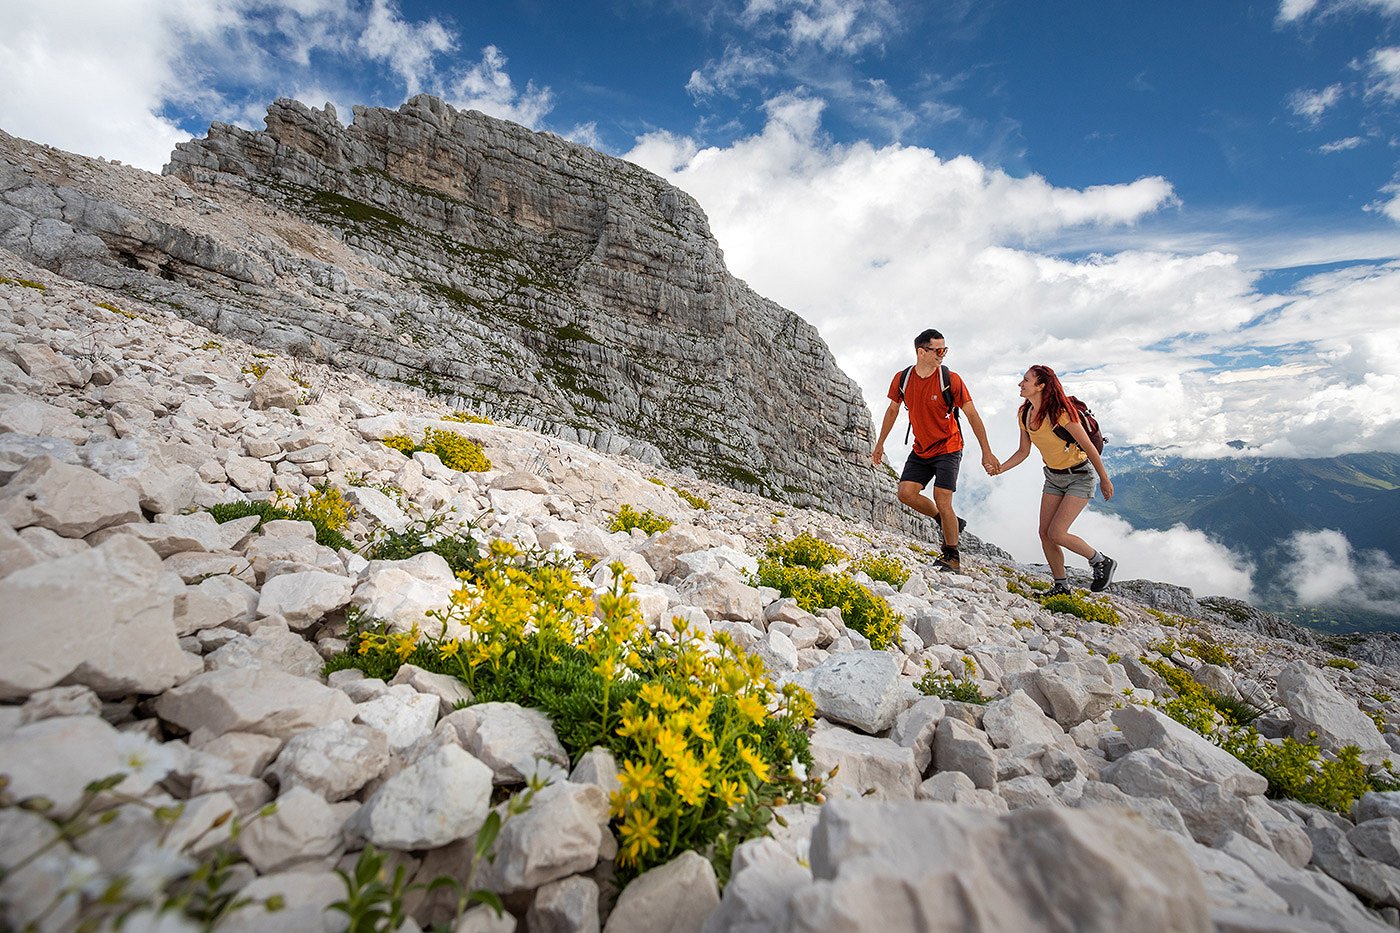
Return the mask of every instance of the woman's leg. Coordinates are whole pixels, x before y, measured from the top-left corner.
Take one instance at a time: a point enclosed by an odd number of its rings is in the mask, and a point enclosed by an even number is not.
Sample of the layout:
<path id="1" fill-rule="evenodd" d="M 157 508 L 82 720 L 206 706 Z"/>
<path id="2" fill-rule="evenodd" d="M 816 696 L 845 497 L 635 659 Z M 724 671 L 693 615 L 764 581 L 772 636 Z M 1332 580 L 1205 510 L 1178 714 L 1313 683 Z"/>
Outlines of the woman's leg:
<path id="1" fill-rule="evenodd" d="M 1052 529 L 1055 525 L 1059 510 L 1066 497 L 1042 493 L 1039 522 L 1039 535 L 1044 553 L 1054 578 L 1061 579 L 1065 577 L 1065 563 L 1063 550 L 1054 538 Z"/>
<path id="2" fill-rule="evenodd" d="M 1059 507 L 1053 512 L 1048 526 L 1042 525 L 1045 530 L 1041 534 L 1048 532 L 1050 541 L 1058 547 L 1066 548 L 1087 559 L 1095 555 L 1095 549 L 1081 538 L 1069 532 L 1069 527 L 1090 502 L 1088 498 L 1067 495 L 1061 498 Z"/>

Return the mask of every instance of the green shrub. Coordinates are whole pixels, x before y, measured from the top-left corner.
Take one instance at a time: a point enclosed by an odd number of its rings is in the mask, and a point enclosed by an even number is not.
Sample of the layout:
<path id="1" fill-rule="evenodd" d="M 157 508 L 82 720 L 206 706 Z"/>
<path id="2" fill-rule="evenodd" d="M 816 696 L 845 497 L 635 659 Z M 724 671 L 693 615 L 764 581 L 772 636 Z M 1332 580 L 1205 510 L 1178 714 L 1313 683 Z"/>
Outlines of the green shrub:
<path id="1" fill-rule="evenodd" d="M 938 697 L 942 699 L 981 705 L 986 704 L 990 698 L 984 695 L 970 677 L 958 678 L 947 672 L 933 670 L 930 664 L 926 662 L 926 673 L 915 685 L 918 690 L 925 695 Z"/>
<path id="2" fill-rule="evenodd" d="M 23 287 L 42 291 L 47 290 L 47 286 L 38 282 L 22 278 L 18 279 L 0 276 L 0 284 L 9 285 L 17 285 Z M 99 307 L 107 307 L 99 303 Z"/>
<path id="3" fill-rule="evenodd" d="M 428 427 L 422 440 L 417 442 L 405 435 L 393 435 L 383 439 L 382 443 L 411 457 L 413 453 L 420 451 L 434 454 L 450 469 L 462 472 L 483 472 L 491 469 L 492 465 L 480 444 L 454 432 Z"/>
<path id="4" fill-rule="evenodd" d="M 277 501 L 242 501 L 218 504 L 206 509 L 220 523 L 254 515 L 261 518 L 253 530 L 259 530 L 267 521 L 290 520 L 311 522 L 315 529 L 317 543 L 336 550 L 353 548 L 352 542 L 341 533 L 353 515 L 353 509 L 334 486 L 323 485 L 314 488 L 312 492 L 295 500 L 281 499 Z"/>
<path id="5" fill-rule="evenodd" d="M 897 589 L 901 588 L 909 579 L 911 572 L 901 561 L 894 557 L 872 554 L 866 554 L 854 562 L 851 566 L 850 570 L 863 572 L 872 579 L 885 582 Z"/>
<path id="6" fill-rule="evenodd" d="M 495 422 L 490 418 L 462 410 L 456 410 L 444 416 L 441 420 L 460 423 L 473 423 L 487 425 L 494 425 Z"/>
<path id="7" fill-rule="evenodd" d="M 705 642 L 677 618 L 675 642 L 653 640 L 644 622 L 625 570 L 615 563 L 613 589 L 598 596 L 577 581 L 572 561 L 523 553 L 506 542 L 495 541 L 479 565 L 474 581 L 457 592 L 439 618 L 471 633 L 463 639 L 421 638 L 418 632 L 354 631 L 346 651 L 327 666 L 354 666 L 375 677 L 390 677 L 404 662 L 461 678 L 478 702 L 512 702 L 544 711 L 572 760 L 599 744 L 618 756 L 620 788 L 611 795 L 611 814 L 620 845 L 617 863 L 623 880 L 693 848 L 714 859 L 721 876 L 736 844 L 764 832 L 773 807 L 787 800 L 812 800 L 821 784 L 807 778 L 808 732 L 815 707 L 809 695 L 794 685 L 776 687 L 760 659 L 746 654 L 725 634 Z"/>
<path id="8" fill-rule="evenodd" d="M 809 533 L 803 532 L 787 542 L 776 541 L 770 542 L 766 549 L 767 557 L 788 566 L 800 566 L 820 570 L 825 566 L 849 559 L 849 555 L 833 544 L 817 538 Z"/>
<path id="9" fill-rule="evenodd" d="M 677 487 L 672 487 L 674 492 L 691 506 L 698 510 L 704 511 L 709 510 L 711 506 L 708 500 L 683 488 Z"/>
<path id="10" fill-rule="evenodd" d="M 1337 669 L 1342 669 L 1350 671 L 1354 671 L 1359 667 L 1358 662 L 1348 658 L 1338 657 L 1332 657 L 1324 662 L 1325 666 Z"/>
<path id="11" fill-rule="evenodd" d="M 607 527 L 610 532 L 627 531 L 637 528 L 650 535 L 666 531 L 674 524 L 668 519 L 649 510 L 639 512 L 629 504 L 624 504 Z"/>
<path id="12" fill-rule="evenodd" d="M 1344 813 L 1348 811 L 1355 799 L 1372 787 L 1356 746 L 1341 749 L 1335 758 L 1327 759 L 1316 745 L 1289 738 L 1269 741 L 1249 724 L 1260 712 L 1248 704 L 1218 695 L 1199 684 L 1169 662 L 1142 658 L 1143 662 L 1164 677 L 1177 695 L 1157 704 L 1165 713 L 1233 755 L 1251 769 L 1268 778 L 1268 796 L 1290 798 Z"/>
<path id="13" fill-rule="evenodd" d="M 368 560 L 403 560 L 424 552 L 433 552 L 442 557 L 459 578 L 470 577 L 481 555 L 477 541 L 468 532 L 446 535 L 439 534 L 438 530 L 443 521 L 443 515 L 429 518 L 413 520 L 401 531 L 385 528 L 381 529 L 365 550 L 364 555 Z"/>
<path id="14" fill-rule="evenodd" d="M 898 644 L 901 618 L 894 613 L 887 602 L 856 581 L 849 573 L 828 573 L 803 564 L 789 566 L 775 560 L 766 558 L 759 561 L 758 584 L 778 589 L 784 597 L 795 599 L 801 608 L 811 612 L 828 607 L 839 608 L 845 624 L 865 637 L 876 650 Z"/>
<path id="15" fill-rule="evenodd" d="M 1086 598 L 1076 594 L 1061 594 L 1041 599 L 1041 605 L 1049 611 L 1073 615 L 1086 621 L 1115 626 L 1121 625 L 1121 615 L 1107 602 Z"/>

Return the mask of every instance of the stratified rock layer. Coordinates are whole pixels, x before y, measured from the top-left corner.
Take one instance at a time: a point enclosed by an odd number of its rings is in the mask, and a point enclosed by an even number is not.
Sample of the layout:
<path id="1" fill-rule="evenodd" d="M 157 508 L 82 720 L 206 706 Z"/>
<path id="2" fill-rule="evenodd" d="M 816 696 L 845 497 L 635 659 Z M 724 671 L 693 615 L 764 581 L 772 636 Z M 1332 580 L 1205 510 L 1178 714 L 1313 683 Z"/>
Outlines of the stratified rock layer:
<path id="1" fill-rule="evenodd" d="M 611 454 L 624 453 L 739 488 L 884 524 L 912 527 L 917 518 L 893 505 L 892 482 L 869 469 L 871 419 L 858 388 L 839 368 L 815 328 L 732 277 L 696 201 L 633 163 L 420 95 L 396 110 L 357 107 L 351 125 L 294 101 L 276 101 L 259 133 L 215 123 L 207 137 L 179 145 L 163 178 L 38 147 L 0 134 L 0 245 L 45 268 L 172 308 L 191 320 L 254 344 L 399 382 Z"/>

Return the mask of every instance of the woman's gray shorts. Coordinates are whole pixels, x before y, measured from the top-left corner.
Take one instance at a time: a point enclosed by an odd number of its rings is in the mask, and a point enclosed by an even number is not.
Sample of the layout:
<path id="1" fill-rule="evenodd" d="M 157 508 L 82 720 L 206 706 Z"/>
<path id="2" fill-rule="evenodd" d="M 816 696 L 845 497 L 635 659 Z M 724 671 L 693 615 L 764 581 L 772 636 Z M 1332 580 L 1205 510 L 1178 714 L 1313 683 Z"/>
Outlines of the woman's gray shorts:
<path id="1" fill-rule="evenodd" d="M 1070 496 L 1092 500 L 1095 480 L 1093 467 L 1086 462 L 1067 473 L 1054 473 L 1048 467 L 1043 469 L 1045 479 L 1043 493 L 1052 496 Z"/>

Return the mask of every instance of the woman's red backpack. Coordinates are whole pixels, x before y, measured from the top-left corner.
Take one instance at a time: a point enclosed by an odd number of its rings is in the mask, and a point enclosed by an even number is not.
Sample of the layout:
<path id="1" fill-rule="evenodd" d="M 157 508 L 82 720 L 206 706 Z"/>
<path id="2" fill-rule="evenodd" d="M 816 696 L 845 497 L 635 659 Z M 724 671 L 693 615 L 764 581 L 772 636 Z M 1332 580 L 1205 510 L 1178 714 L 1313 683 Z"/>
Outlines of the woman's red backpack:
<path id="1" fill-rule="evenodd" d="M 1068 401 L 1073 405 L 1079 417 L 1080 422 L 1096 451 L 1101 453 L 1105 445 L 1105 441 L 1099 424 L 1087 404 L 1073 395 L 1067 397 Z M 1057 437 L 1064 441 L 1067 449 L 1070 445 L 1079 446 L 1066 428 L 1058 426 L 1053 429 Z M 1021 423 L 1026 426 L 1028 415 L 1029 403 L 1025 403 L 1020 410 Z"/>

